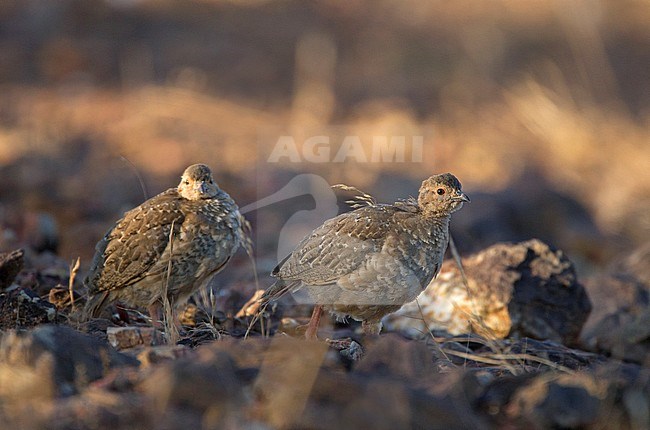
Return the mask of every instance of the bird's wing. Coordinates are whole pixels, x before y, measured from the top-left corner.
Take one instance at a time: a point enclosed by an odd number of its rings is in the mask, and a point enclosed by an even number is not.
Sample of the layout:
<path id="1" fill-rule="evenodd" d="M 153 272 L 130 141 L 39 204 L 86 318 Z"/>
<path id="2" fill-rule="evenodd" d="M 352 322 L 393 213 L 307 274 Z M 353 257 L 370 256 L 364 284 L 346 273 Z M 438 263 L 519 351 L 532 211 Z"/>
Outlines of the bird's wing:
<path id="1" fill-rule="evenodd" d="M 299 280 L 308 285 L 322 285 L 331 284 L 341 277 L 353 272 L 367 259 L 368 255 L 380 251 L 391 227 L 392 214 L 397 210 L 393 206 L 377 205 L 378 206 L 365 207 L 338 216 L 326 222 L 303 240 L 292 253 L 283 260 L 273 272 L 273 276 L 286 281 Z"/>
<path id="2" fill-rule="evenodd" d="M 124 287 L 132 284 L 140 280 L 161 256 L 167 247 L 172 226 L 175 234 L 179 231 L 185 217 L 180 209 L 179 199 L 175 189 L 171 189 L 148 200 L 141 205 L 127 212 L 104 237 L 96 246 L 96 251 L 86 283 L 91 293 L 96 293 Z"/>

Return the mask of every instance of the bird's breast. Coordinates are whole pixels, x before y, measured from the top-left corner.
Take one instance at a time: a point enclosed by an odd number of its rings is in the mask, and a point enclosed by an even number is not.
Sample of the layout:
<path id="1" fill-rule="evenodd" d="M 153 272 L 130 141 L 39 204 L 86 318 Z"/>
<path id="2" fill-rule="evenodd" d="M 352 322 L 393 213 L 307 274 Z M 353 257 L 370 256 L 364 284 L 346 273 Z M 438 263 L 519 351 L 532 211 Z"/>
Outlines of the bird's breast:
<path id="1" fill-rule="evenodd" d="M 448 234 L 444 225 L 433 225 L 423 224 L 411 228 L 398 231 L 389 241 L 393 244 L 391 253 L 400 260 L 404 267 L 411 271 L 417 278 L 424 289 L 436 273 L 441 264 L 448 240 Z"/>

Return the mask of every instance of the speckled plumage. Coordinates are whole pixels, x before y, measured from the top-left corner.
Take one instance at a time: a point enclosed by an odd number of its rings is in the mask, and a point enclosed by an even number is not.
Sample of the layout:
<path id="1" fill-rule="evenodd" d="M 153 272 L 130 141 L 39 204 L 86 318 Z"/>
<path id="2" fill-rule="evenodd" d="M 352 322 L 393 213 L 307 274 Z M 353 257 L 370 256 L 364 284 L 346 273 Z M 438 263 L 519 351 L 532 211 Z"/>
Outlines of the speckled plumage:
<path id="1" fill-rule="evenodd" d="M 97 245 L 90 271 L 85 281 L 89 295 L 86 310 L 86 315 L 96 317 L 107 304 L 118 300 L 128 306 L 140 306 L 152 308 L 160 305 L 165 287 L 170 303 L 175 304 L 186 299 L 225 266 L 235 252 L 247 239 L 245 230 L 248 225 L 232 198 L 214 182 L 210 169 L 203 164 L 189 166 L 184 172 L 179 186 L 160 193 L 128 212 L 111 228 Z"/>
<path id="2" fill-rule="evenodd" d="M 462 191 L 460 182 L 449 173 L 430 177 L 422 183 L 417 201 L 412 199 L 391 205 L 372 204 L 338 216 L 327 221 L 302 240 L 295 250 L 277 266 L 272 275 L 279 279 L 265 294 L 262 300 L 267 301 L 277 298 L 290 291 L 298 301 L 319 305 L 339 318 L 351 317 L 362 321 L 365 333 L 378 333 L 381 329 L 381 318 L 413 300 L 429 283 L 440 269 L 449 238 L 449 224 L 451 213 L 459 209 L 468 198 Z"/>

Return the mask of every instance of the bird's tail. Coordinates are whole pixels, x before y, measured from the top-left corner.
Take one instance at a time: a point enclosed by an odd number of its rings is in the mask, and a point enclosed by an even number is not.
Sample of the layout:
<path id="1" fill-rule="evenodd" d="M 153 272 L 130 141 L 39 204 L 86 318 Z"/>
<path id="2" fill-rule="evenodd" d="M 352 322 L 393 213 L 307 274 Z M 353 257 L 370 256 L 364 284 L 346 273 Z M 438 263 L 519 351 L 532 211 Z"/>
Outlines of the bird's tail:
<path id="1" fill-rule="evenodd" d="M 271 302 L 278 299 L 291 290 L 295 286 L 296 282 L 286 283 L 284 280 L 278 279 L 275 283 L 264 292 L 258 300 L 258 307 L 249 325 L 246 335 L 249 333 L 252 328 L 258 321 L 262 322 L 267 309 Z"/>
<path id="2" fill-rule="evenodd" d="M 261 305 L 266 306 L 272 301 L 279 299 L 293 288 L 296 282 L 290 282 L 288 283 L 283 280 L 278 279 L 275 283 L 268 288 L 260 298 Z"/>
<path id="3" fill-rule="evenodd" d="M 92 318 L 96 318 L 100 316 L 101 312 L 106 305 L 109 294 L 108 290 L 95 294 L 89 295 L 86 303 L 84 309 L 83 314 L 84 320 L 88 320 Z"/>

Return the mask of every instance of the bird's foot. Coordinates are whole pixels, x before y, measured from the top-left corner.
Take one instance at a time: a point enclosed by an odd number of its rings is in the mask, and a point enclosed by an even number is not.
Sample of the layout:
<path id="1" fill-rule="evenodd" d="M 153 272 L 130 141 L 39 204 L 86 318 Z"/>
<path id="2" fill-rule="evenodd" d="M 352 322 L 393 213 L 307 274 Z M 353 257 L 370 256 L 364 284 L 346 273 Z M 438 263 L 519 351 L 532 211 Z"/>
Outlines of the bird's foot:
<path id="1" fill-rule="evenodd" d="M 362 356 L 364 352 L 363 347 L 358 343 L 350 338 L 345 338 L 343 339 L 326 339 L 326 341 L 330 347 L 338 350 L 341 355 L 353 361 L 359 360 Z"/>
<path id="2" fill-rule="evenodd" d="M 373 322 L 363 321 L 362 324 L 362 333 L 366 336 L 376 336 L 380 334 L 382 328 L 382 324 L 379 320 L 379 322 Z"/>
<path id="3" fill-rule="evenodd" d="M 350 347 L 353 342 L 356 343 L 351 338 L 335 339 L 329 339 L 329 338 L 325 340 L 327 344 L 331 347 L 340 351 L 346 349 L 350 348 Z"/>

